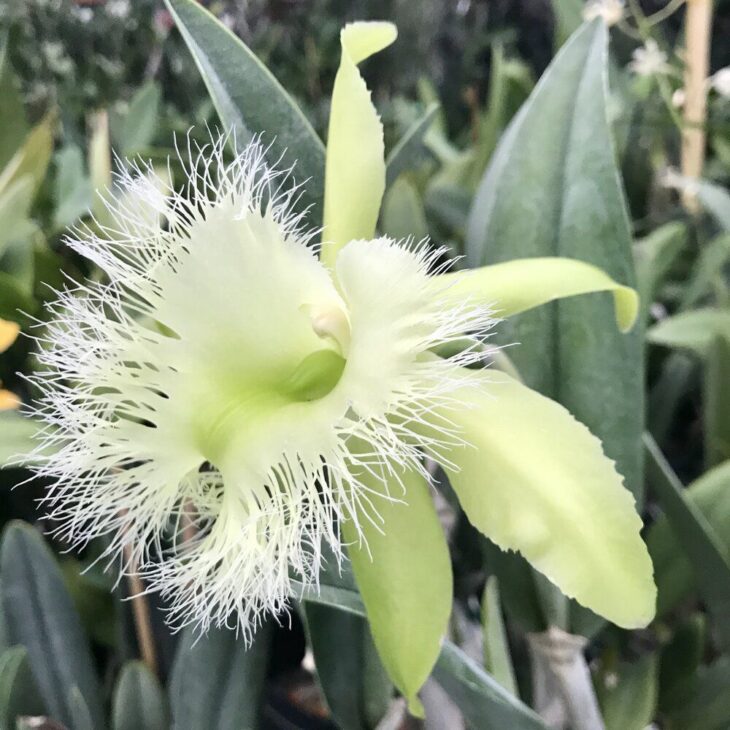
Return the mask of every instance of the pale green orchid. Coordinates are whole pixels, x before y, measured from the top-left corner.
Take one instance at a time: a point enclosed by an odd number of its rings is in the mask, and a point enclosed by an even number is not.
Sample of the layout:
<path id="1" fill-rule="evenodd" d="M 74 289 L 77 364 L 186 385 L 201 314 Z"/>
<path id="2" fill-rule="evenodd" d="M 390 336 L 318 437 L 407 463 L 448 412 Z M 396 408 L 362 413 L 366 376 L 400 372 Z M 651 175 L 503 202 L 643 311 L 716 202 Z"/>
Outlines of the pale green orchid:
<path id="1" fill-rule="evenodd" d="M 426 246 L 375 236 L 385 179 L 382 126 L 356 64 L 395 40 L 395 27 L 387 23 L 355 23 L 342 30 L 342 60 L 334 88 L 328 142 L 323 239 L 319 260 L 294 208 L 298 191 L 264 161 L 265 150 L 255 141 L 228 163 L 223 160 L 226 139 L 182 156 L 189 179 L 182 195 L 134 172 L 121 176 L 124 205 L 110 205 L 108 228 L 79 231 L 68 243 L 107 272 L 109 283 L 86 283 L 59 295 L 38 357 L 46 368 L 33 378 L 43 394 L 36 414 L 49 423 L 39 473 L 54 480 L 49 499 L 62 536 L 80 544 L 100 535 L 109 536 L 109 554 L 123 556 L 170 600 L 172 621 L 207 626 L 235 620 L 248 638 L 264 613 L 280 611 L 302 586 L 316 589 L 326 543 L 339 561 L 348 552 L 381 658 L 414 713 L 421 712 L 416 694 L 433 666 L 451 607 L 451 570 L 448 550 L 431 497 L 424 457 L 441 462 L 470 522 L 504 549 L 517 549 L 564 592 L 622 627 L 646 626 L 654 614 L 655 588 L 633 500 L 595 437 L 560 406 L 500 372 L 473 368 L 483 359 L 483 335 L 501 318 L 563 296 L 606 290 L 613 294 L 620 328 L 629 329 L 638 314 L 636 293 L 584 262 L 554 259 L 515 261 L 469 272 L 445 273 L 434 265 L 441 253 Z M 184 517 L 192 514 L 196 535 L 193 540 L 174 539 Z"/>

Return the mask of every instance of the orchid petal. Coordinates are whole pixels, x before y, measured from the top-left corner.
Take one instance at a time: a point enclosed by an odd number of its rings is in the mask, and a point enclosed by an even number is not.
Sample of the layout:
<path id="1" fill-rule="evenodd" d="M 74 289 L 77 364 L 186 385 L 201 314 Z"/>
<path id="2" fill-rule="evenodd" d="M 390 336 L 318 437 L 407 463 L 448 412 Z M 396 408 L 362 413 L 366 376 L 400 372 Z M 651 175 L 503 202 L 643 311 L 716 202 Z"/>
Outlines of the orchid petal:
<path id="1" fill-rule="evenodd" d="M 446 282 L 453 282 L 448 295 L 460 299 L 470 299 L 494 304 L 495 315 L 508 317 L 557 299 L 593 292 L 609 291 L 613 294 L 617 323 L 622 332 L 629 331 L 635 323 L 639 305 L 638 295 L 632 288 L 619 284 L 599 268 L 579 260 L 556 257 L 538 257 L 534 258 L 519 259 L 466 271 L 454 272 L 435 277 L 440 287 Z"/>
<path id="2" fill-rule="evenodd" d="M 396 26 L 386 22 L 358 22 L 346 25 L 341 34 L 342 56 L 333 91 L 328 135 L 325 178 L 324 243 L 322 254 L 323 263 L 331 267 L 340 248 L 353 239 L 369 239 L 373 237 L 385 185 L 384 145 L 382 124 L 370 98 L 370 94 L 356 65 L 391 44 L 397 36 Z"/>
<path id="3" fill-rule="evenodd" d="M 386 477 L 393 501 L 380 500 L 378 508 L 383 523 L 360 522 L 360 535 L 353 521 L 342 522 L 341 529 L 346 540 L 350 543 L 349 554 L 356 580 L 364 602 L 373 637 L 380 656 L 392 680 L 407 700 L 411 714 L 423 717 L 423 708 L 416 695 L 429 675 L 439 654 L 442 640 L 446 630 L 452 602 L 452 575 L 448 547 L 430 493 L 429 485 L 421 474 L 415 471 L 405 471 L 398 469 Z M 383 490 L 382 482 L 373 475 L 364 474 L 357 477 L 364 483 L 371 483 L 373 490 Z"/>
<path id="4" fill-rule="evenodd" d="M 442 413 L 460 428 L 467 446 L 448 455 L 455 467 L 445 466 L 449 479 L 470 522 L 504 550 L 518 550 L 567 595 L 620 626 L 627 628 L 645 627 L 654 616 L 656 592 L 649 555 L 639 534 L 643 524 L 635 509 L 635 501 L 596 438 L 562 406 L 498 372 L 482 373 L 464 371 L 463 401 L 472 407 Z"/>

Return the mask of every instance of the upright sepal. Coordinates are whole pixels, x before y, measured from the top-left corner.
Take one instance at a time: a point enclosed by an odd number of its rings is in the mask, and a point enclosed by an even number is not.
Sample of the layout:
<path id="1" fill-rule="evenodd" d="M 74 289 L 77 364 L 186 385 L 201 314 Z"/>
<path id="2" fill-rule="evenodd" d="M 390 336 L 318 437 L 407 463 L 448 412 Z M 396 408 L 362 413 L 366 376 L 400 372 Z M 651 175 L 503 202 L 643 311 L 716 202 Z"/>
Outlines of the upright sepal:
<path id="1" fill-rule="evenodd" d="M 373 237 L 384 189 L 386 173 L 382 124 L 371 100 L 370 93 L 357 67 L 360 62 L 391 44 L 397 36 L 396 26 L 386 22 L 358 22 L 347 25 L 341 32 L 342 56 L 333 91 L 328 133 L 325 178 L 325 205 L 322 259 L 328 265 L 332 265 L 340 248 L 353 239 L 369 239 Z"/>

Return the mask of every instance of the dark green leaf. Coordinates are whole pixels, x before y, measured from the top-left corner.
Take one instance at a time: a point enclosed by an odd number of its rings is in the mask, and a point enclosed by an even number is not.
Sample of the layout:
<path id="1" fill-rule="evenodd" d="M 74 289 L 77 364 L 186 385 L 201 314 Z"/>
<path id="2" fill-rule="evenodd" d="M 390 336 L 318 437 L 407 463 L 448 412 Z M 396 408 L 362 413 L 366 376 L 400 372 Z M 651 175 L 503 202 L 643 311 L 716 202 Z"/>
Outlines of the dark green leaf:
<path id="1" fill-rule="evenodd" d="M 0 728 L 13 728 L 17 717 L 21 715 L 40 715 L 44 713 L 44 706 L 40 696 L 27 659 L 27 650 L 21 646 L 15 646 L 3 652 L 0 656 Z"/>
<path id="2" fill-rule="evenodd" d="M 472 727 L 482 730 L 543 730 L 547 727 L 537 715 L 506 690 L 471 659 L 451 643 L 445 642 L 442 652 L 437 662 L 433 675 L 436 680 L 451 697 Z"/>
<path id="3" fill-rule="evenodd" d="M 129 108 L 123 122 L 119 141 L 121 153 L 125 156 L 130 157 L 140 154 L 152 143 L 158 124 L 159 109 L 161 100 L 161 90 L 158 84 L 154 82 L 148 82 L 137 91 L 130 102 Z"/>
<path id="4" fill-rule="evenodd" d="M 2 604 L 11 641 L 27 647 L 30 665 L 45 703 L 52 716 L 72 725 L 75 710 L 70 703 L 71 688 L 77 686 L 89 710 L 95 729 L 104 727 L 100 690 L 86 638 L 65 587 L 61 573 L 53 555 L 38 532 L 27 524 L 15 521 L 9 524 L 5 531 L 0 552 L 0 567 L 2 578 Z"/>
<path id="5" fill-rule="evenodd" d="M 560 256 L 580 259 L 599 266 L 620 284 L 635 285 L 629 225 L 616 165 L 607 114 L 606 64 L 607 36 L 605 25 L 595 22 L 581 27 L 559 53 L 500 141 L 471 208 L 467 231 L 467 262 L 472 267 L 523 257 Z M 561 402 L 603 442 L 607 455 L 615 460 L 631 492 L 640 497 L 643 483 L 640 438 L 643 426 L 643 376 L 641 331 L 622 336 L 615 325 L 610 296 L 599 294 L 561 301 L 515 317 L 500 325 L 502 343 L 521 343 L 509 351 L 526 384 Z"/>
<path id="6" fill-rule="evenodd" d="M 708 469 L 730 458 L 730 338 L 717 337 L 711 342 L 707 355 L 704 383 L 704 399 L 703 408 L 705 455 L 705 464 Z"/>
<path id="7" fill-rule="evenodd" d="M 168 726 L 166 699 L 157 679 L 141 661 L 130 661 L 123 667 L 115 689 L 112 711 L 112 730 L 165 730 Z"/>
<path id="8" fill-rule="evenodd" d="M 211 628 L 203 637 L 193 628 L 186 629 L 180 639 L 170 681 L 170 702 L 174 726 L 178 730 L 252 730 L 257 727 L 269 650 L 270 629 L 265 626 L 259 630 L 251 647 L 247 649 L 244 639 L 231 630 Z"/>
<path id="9" fill-rule="evenodd" d="M 305 608 L 307 631 L 314 658 L 319 683 L 331 712 L 341 730 L 370 730 L 376 726 L 386 712 L 393 693 L 393 688 L 379 659 L 367 622 L 364 618 L 322 604 L 306 603 Z"/>
<path id="10" fill-rule="evenodd" d="M 71 727 L 74 730 L 94 730 L 94 726 L 89 709 L 78 687 L 74 685 L 69 692 L 68 703 L 71 715 Z"/>
<path id="11" fill-rule="evenodd" d="M 657 495 L 678 542 L 682 547 L 694 570 L 698 587 L 714 620 L 714 628 L 720 645 L 727 650 L 730 646 L 730 623 L 726 620 L 730 612 L 730 557 L 727 544 L 723 543 L 697 506 L 685 496 L 683 487 L 650 435 L 645 434 L 644 440 L 648 461 L 647 478 Z"/>
<path id="12" fill-rule="evenodd" d="M 545 724 L 532 710 L 511 694 L 460 649 L 448 641 L 444 641 L 433 675 L 448 693 L 467 719 L 479 730 L 546 730 Z M 312 591 L 305 597 L 307 601 L 340 608 L 340 600 L 345 610 L 364 616 L 364 608 L 356 609 L 362 602 L 345 570 L 342 576 L 337 576 L 336 571 L 330 571 L 321 578 L 322 589 L 320 593 Z"/>
<path id="13" fill-rule="evenodd" d="M 645 730 L 654 717 L 657 699 L 657 660 L 655 655 L 649 653 L 634 663 L 622 663 L 617 670 L 617 683 L 608 685 L 600 684 L 597 692 L 605 724 L 607 730 Z"/>
<path id="14" fill-rule="evenodd" d="M 235 131 L 238 143 L 243 145 L 254 135 L 265 134 L 264 143 L 269 145 L 269 159 L 274 162 L 283 157 L 282 165 L 287 166 L 296 163 L 294 174 L 299 181 L 307 181 L 302 192 L 302 203 L 313 206 L 311 218 L 315 225 L 321 224 L 323 195 L 325 154 L 323 144 L 300 109 L 269 71 L 253 53 L 221 23 L 195 0 L 166 0 L 167 5 L 173 15 L 202 75 L 225 129 Z"/>
<path id="15" fill-rule="evenodd" d="M 428 155 L 423 143 L 424 137 L 432 125 L 440 107 L 438 103 L 433 103 L 428 106 L 423 116 L 410 126 L 403 136 L 393 148 L 386 159 L 386 188 L 393 184 L 402 172 L 414 169 L 423 158 Z"/>
<path id="16" fill-rule="evenodd" d="M 0 106 L 0 171 L 5 166 L 16 151 L 22 144 L 28 130 L 22 98 L 12 71 L 8 57 L 7 33 L 0 40 L 0 98 L 3 102 Z"/>

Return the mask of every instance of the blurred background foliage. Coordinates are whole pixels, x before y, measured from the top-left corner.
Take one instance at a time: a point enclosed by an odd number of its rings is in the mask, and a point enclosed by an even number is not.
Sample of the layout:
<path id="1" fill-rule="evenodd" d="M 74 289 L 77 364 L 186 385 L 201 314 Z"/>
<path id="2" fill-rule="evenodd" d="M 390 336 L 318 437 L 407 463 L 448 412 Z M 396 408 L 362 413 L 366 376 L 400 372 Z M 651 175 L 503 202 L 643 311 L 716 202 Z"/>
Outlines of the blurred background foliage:
<path id="1" fill-rule="evenodd" d="M 452 550 L 456 591 L 451 638 L 473 662 L 455 663 L 444 653 L 424 692 L 428 728 L 489 728 L 592 727 L 587 708 L 597 698 L 605 727 L 618 730 L 655 726 L 681 730 L 730 728 L 730 196 L 730 81 L 710 76 L 703 178 L 691 184 L 675 171 L 681 164 L 684 3 L 636 0 L 612 32 L 606 109 L 615 145 L 599 136 L 593 155 L 607 155 L 601 192 L 618 169 L 624 187 L 605 194 L 612 221 L 629 214 L 627 270 L 642 295 L 644 325 L 629 356 L 643 396 L 616 384 L 606 400 L 581 393 L 566 363 L 554 365 L 560 394 L 596 430 L 622 412 L 637 413 L 626 457 L 618 433 L 606 442 L 612 457 L 633 460 L 628 484 L 641 501 L 659 592 L 658 618 L 646 631 L 623 631 L 570 604 L 515 555 L 502 554 L 467 523 L 442 479 L 437 498 Z M 265 628 L 248 653 L 231 632 L 214 632 L 204 639 L 170 634 L 154 597 L 121 602 L 140 587 L 117 582 L 95 561 L 100 545 L 75 555 L 41 537 L 43 484 L 26 482 L 24 469 L 0 469 L 0 520 L 5 525 L 0 560 L 0 727 L 137 728 L 341 728 L 351 729 L 418 727 L 393 697 L 363 619 L 320 604 Z M 17 325 L 26 332 L 64 277 L 100 276 L 64 247 L 66 227 L 105 217 L 95 189 L 113 188 L 111 171 L 137 156 L 152 160 L 155 174 L 176 177 L 172 136 L 204 138 L 220 123 L 200 74 L 166 7 L 155 0 L 0 0 L 0 461 L 24 448 L 31 431 L 14 406 L 34 396 L 23 376 L 34 369 L 33 340 L 16 336 Z M 363 68 L 385 126 L 389 170 L 380 228 L 392 236 L 430 237 L 475 264 L 526 254 L 509 225 L 541 191 L 528 166 L 496 213 L 485 213 L 501 180 L 494 151 L 508 148 L 502 133 L 530 95 L 563 41 L 581 22 L 581 0 L 351 0 L 214 0 L 203 4 L 258 55 L 324 136 L 331 88 L 339 57 L 339 30 L 348 19 L 388 18 L 400 27 L 398 44 Z M 526 117 L 544 120 L 544 170 L 569 116 L 536 91 Z M 730 65 L 730 1 L 715 0 L 709 75 Z M 670 69 L 662 74 L 631 73 L 636 50 L 649 35 L 660 45 Z M 543 363 L 535 352 L 514 359 L 528 381 L 540 379 Z M 602 261 L 587 221 L 576 256 Z M 570 356 L 592 362 L 578 341 Z M 552 91 L 563 93 L 567 82 L 551 76 Z M 541 149 L 535 141 L 533 160 L 540 178 Z M 46 716 L 45 726 L 24 718 Z M 496 680 L 485 685 L 483 668 Z"/>

